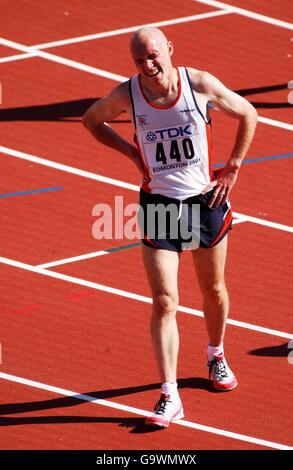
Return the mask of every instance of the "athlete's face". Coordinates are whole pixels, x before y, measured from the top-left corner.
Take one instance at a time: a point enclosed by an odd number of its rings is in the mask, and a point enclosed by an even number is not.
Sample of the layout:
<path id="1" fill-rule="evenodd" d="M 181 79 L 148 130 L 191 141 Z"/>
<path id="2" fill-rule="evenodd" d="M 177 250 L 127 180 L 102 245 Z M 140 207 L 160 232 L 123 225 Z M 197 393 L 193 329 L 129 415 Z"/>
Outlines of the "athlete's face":
<path id="1" fill-rule="evenodd" d="M 165 75 L 172 70 L 171 56 L 173 52 L 173 47 L 171 42 L 166 40 L 163 38 L 158 39 L 144 38 L 143 39 L 134 43 L 131 49 L 133 59 L 137 69 L 140 74 L 149 81 L 161 82 Z"/>

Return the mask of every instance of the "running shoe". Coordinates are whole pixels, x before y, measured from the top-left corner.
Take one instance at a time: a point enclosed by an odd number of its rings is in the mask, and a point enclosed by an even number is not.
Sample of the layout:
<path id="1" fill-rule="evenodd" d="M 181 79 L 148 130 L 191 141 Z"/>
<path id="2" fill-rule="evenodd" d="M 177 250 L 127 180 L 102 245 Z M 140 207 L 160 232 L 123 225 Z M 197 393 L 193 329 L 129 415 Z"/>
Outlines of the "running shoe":
<path id="1" fill-rule="evenodd" d="M 162 393 L 160 399 L 156 404 L 154 409 L 155 413 L 149 417 L 146 418 L 145 423 L 146 425 L 161 428 L 167 428 L 171 421 L 182 419 L 184 415 L 183 407 L 180 398 L 175 401 L 171 401 L 170 395 Z"/>
<path id="2" fill-rule="evenodd" d="M 209 378 L 212 379 L 214 388 L 220 391 L 228 391 L 232 390 L 236 388 L 238 384 L 237 380 L 235 376 L 229 367 L 223 353 L 218 355 L 215 355 L 212 361 L 209 361 L 207 365 L 209 369 Z"/>

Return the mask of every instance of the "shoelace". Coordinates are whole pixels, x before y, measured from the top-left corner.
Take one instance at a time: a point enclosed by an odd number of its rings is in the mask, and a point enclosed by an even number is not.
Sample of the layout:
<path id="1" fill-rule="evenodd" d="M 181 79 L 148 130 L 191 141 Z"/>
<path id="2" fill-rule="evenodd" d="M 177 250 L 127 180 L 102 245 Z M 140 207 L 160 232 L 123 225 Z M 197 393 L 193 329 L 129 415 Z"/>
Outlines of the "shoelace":
<path id="1" fill-rule="evenodd" d="M 223 360 L 217 361 L 218 360 L 214 360 L 209 362 L 209 376 L 211 376 L 213 367 L 215 368 L 215 374 L 218 375 L 222 378 L 227 377 L 228 375 L 225 364 Z"/>
<path id="2" fill-rule="evenodd" d="M 165 408 L 166 410 L 167 403 L 170 403 L 170 400 L 167 400 L 165 395 L 161 395 L 161 396 L 160 400 L 156 403 L 155 408 L 155 413 L 161 415 L 165 413 Z"/>

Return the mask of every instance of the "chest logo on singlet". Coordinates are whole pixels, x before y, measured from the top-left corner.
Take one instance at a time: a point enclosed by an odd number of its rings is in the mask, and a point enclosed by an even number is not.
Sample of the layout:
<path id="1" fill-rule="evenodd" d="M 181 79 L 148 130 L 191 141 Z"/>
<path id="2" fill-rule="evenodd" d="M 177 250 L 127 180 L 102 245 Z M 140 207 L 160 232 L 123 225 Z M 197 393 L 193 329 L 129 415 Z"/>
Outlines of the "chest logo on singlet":
<path id="1" fill-rule="evenodd" d="M 148 132 L 146 135 L 146 139 L 148 142 L 152 142 L 157 140 L 157 137 L 155 133 L 153 132 Z"/>
<path id="2" fill-rule="evenodd" d="M 189 123 L 188 125 L 175 127 L 164 129 L 155 130 L 154 132 L 147 132 L 146 136 L 146 140 L 152 142 L 156 140 L 157 140 L 157 134 L 161 140 L 164 140 L 186 135 L 193 135 L 193 133 L 190 128 L 192 127 Z"/>

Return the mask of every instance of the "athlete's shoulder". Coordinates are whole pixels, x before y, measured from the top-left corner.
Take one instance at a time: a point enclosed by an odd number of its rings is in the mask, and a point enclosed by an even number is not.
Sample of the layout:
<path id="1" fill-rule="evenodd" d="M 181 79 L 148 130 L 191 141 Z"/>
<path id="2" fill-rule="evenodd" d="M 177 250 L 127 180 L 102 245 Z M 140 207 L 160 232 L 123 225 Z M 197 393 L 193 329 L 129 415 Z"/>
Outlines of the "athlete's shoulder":
<path id="1" fill-rule="evenodd" d="M 129 111 L 131 104 L 130 89 L 129 91 L 130 80 L 121 83 L 112 89 L 110 93 L 106 97 L 102 98 L 108 106 L 112 106 L 121 108 L 125 111 Z"/>
<path id="2" fill-rule="evenodd" d="M 113 88 L 107 95 L 101 98 L 94 103 L 86 112 L 83 117 L 83 121 L 86 127 L 90 127 L 92 123 L 97 124 L 97 122 L 106 122 L 113 119 L 118 116 L 124 112 L 130 113 L 131 109 L 131 101 L 129 91 L 129 81 L 126 81 Z"/>
<path id="3" fill-rule="evenodd" d="M 188 74 L 189 75 L 192 88 L 196 91 L 202 93 L 209 91 L 209 89 L 217 79 L 211 74 L 208 71 L 195 69 L 196 68 L 186 67 Z"/>
<path id="4" fill-rule="evenodd" d="M 130 85 L 130 80 L 128 80 L 126 81 L 119 84 L 119 85 L 112 89 L 111 94 L 113 96 L 122 100 L 124 99 L 128 99 L 130 95 L 129 87 Z"/>

